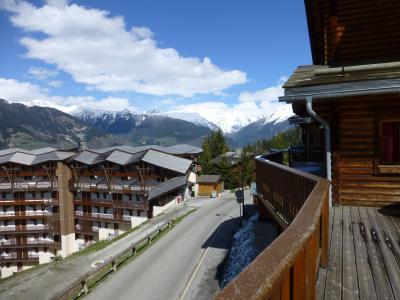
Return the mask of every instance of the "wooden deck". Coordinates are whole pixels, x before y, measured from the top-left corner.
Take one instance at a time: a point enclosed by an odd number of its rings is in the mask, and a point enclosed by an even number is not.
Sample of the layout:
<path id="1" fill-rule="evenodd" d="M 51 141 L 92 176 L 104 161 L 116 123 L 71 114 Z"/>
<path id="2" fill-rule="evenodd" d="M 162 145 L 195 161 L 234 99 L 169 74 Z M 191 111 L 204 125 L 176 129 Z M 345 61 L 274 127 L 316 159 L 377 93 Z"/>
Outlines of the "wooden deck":
<path id="1" fill-rule="evenodd" d="M 376 208 L 347 206 L 340 206 L 331 208 L 330 221 L 330 244 L 328 269 L 319 269 L 317 288 L 317 299 L 400 299 L 400 218 L 384 216 L 378 212 Z"/>

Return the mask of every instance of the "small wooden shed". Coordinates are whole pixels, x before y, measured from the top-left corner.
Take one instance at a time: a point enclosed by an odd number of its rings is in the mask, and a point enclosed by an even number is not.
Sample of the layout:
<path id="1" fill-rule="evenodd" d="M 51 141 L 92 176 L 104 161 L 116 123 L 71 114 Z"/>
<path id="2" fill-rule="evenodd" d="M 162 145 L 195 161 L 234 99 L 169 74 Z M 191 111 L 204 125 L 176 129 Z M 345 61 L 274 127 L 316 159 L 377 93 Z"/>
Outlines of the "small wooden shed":
<path id="1" fill-rule="evenodd" d="M 217 196 L 221 194 L 224 189 L 224 186 L 221 175 L 201 175 L 198 179 L 197 181 L 198 185 L 198 196 L 204 196 L 211 197 L 213 191 L 216 191 L 217 195 Z"/>

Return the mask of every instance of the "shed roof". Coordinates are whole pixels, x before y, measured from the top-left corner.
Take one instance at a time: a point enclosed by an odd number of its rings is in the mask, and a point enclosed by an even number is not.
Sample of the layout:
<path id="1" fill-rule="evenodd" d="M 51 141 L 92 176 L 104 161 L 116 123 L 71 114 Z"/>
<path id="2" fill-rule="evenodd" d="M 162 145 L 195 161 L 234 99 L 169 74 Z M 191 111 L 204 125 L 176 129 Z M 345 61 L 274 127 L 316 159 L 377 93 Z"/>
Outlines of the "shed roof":
<path id="1" fill-rule="evenodd" d="M 148 200 L 151 200 L 165 194 L 182 187 L 186 185 L 187 184 L 187 180 L 186 176 L 178 176 L 180 177 L 175 177 L 165 182 L 159 184 L 150 190 L 149 193 Z"/>
<path id="2" fill-rule="evenodd" d="M 202 175 L 198 178 L 197 183 L 218 183 L 221 179 L 221 175 Z"/>

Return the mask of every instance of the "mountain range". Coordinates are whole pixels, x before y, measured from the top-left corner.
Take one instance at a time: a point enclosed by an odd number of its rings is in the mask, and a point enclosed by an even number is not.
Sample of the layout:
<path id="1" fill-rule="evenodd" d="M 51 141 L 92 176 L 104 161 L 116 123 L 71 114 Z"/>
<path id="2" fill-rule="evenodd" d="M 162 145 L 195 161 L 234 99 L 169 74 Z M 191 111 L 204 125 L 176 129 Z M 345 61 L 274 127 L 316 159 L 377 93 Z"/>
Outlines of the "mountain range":
<path id="1" fill-rule="evenodd" d="M 136 113 L 127 110 L 116 112 L 87 110 L 71 115 L 60 111 L 54 108 L 12 103 L 0 99 L 0 148 L 12 147 L 33 148 L 51 145 L 61 148 L 75 147 L 81 142 L 87 143 L 89 147 L 99 147 L 125 144 L 133 146 L 151 144 L 165 145 L 166 146 L 179 143 L 185 143 L 200 146 L 204 138 L 213 131 L 218 130 L 218 126 L 197 114 L 183 113 L 170 113 L 162 114 L 158 112 Z M 260 139 L 267 139 L 278 133 L 287 129 L 289 125 L 285 116 L 271 114 L 254 122 L 244 121 L 238 130 L 229 133 L 225 133 L 228 144 L 233 147 L 242 146 Z"/>

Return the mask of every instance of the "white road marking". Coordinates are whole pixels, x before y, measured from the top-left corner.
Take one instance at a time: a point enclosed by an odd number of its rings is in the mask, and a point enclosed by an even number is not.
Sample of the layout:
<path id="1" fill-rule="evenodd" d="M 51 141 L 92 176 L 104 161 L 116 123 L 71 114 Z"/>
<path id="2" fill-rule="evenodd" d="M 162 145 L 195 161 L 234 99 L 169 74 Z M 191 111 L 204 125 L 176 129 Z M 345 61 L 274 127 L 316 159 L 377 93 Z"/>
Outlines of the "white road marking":
<path id="1" fill-rule="evenodd" d="M 98 266 L 96 265 L 102 264 L 105 262 L 101 260 L 98 261 L 94 261 L 91 265 L 92 268 L 96 268 Z"/>

